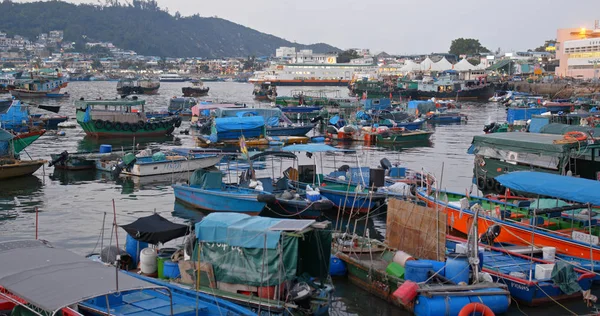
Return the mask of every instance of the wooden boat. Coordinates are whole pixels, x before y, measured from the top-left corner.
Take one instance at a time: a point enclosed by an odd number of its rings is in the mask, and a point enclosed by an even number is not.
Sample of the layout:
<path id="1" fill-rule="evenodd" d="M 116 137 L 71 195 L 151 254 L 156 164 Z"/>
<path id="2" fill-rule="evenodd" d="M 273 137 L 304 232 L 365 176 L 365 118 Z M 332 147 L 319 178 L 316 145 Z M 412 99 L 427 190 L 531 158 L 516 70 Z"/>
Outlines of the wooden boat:
<path id="1" fill-rule="evenodd" d="M 28 161 L 13 159 L 0 158 L 0 179 L 5 179 L 24 176 L 31 175 L 41 167 L 47 161 L 43 160 L 36 160 Z"/>
<path id="2" fill-rule="evenodd" d="M 105 161 L 116 160 L 123 156 L 123 153 L 112 152 L 108 153 L 92 152 L 79 152 L 71 153 L 64 151 L 59 154 L 51 154 L 51 159 L 49 167 L 53 166 L 57 169 L 70 170 L 79 170 L 92 169 L 96 168 L 97 161 Z"/>
<path id="3" fill-rule="evenodd" d="M 376 133 L 366 133 L 364 137 L 365 137 L 365 141 L 368 141 L 379 144 L 402 144 L 413 143 L 428 142 L 434 131 L 425 131 L 417 130 L 411 131 L 392 128 L 387 131 Z"/>
<path id="4" fill-rule="evenodd" d="M 199 97 L 208 95 L 210 87 L 204 87 L 202 81 L 194 80 L 196 81 L 192 81 L 192 86 L 190 87 L 182 87 L 182 92 L 185 97 Z"/>
<path id="5" fill-rule="evenodd" d="M 54 247 L 45 241 L 37 240 L 1 241 L 0 246 L 2 273 L 0 280 L 0 299 L 9 302 L 2 305 L 13 309 L 13 314 L 40 315 L 50 315 L 61 314 L 66 316 L 97 315 L 130 315 L 134 313 L 142 315 L 159 314 L 183 316 L 188 315 L 214 315 L 220 312 L 238 315 L 254 315 L 249 310 L 209 295 L 180 290 L 175 286 L 155 282 L 151 283 L 146 280 L 118 271 L 104 264 L 87 259 L 67 250 Z M 60 295 L 56 293 L 57 286 L 61 288 Z"/>
<path id="6" fill-rule="evenodd" d="M 198 169 L 191 175 L 189 184 L 173 184 L 173 188 L 176 200 L 193 207 L 215 212 L 232 212 L 258 215 L 269 201 L 274 201 L 274 197 L 270 193 L 241 187 L 234 185 L 229 185 L 222 183 L 223 174 L 220 170 L 216 169 Z"/>
<path id="7" fill-rule="evenodd" d="M 40 137 L 45 134 L 46 130 L 37 130 L 39 131 L 35 131 L 24 133 L 20 133 L 16 135 L 13 139 L 13 149 L 15 154 L 18 154 L 23 150 L 34 142 Z"/>
<path id="8" fill-rule="evenodd" d="M 97 138 L 113 137 L 114 138 L 134 138 L 170 135 L 177 125 L 181 123 L 181 119 L 177 117 L 168 117 L 160 119 L 148 119 L 144 110 L 145 101 L 134 99 L 124 99 L 122 100 L 96 100 L 88 101 L 82 100 L 76 101 L 76 111 L 77 121 L 87 135 Z M 139 111 L 133 107 L 141 106 Z"/>
<path id="9" fill-rule="evenodd" d="M 270 82 L 261 82 L 263 83 L 259 83 L 255 84 L 253 92 L 254 97 L 256 100 L 263 101 L 275 100 L 277 96 L 277 93 L 276 86 Z"/>
<path id="10" fill-rule="evenodd" d="M 117 84 L 117 92 L 122 95 L 141 94 L 157 94 L 160 87 L 160 83 L 159 80 L 153 79 L 136 79 L 126 78 L 120 80 Z"/>
<path id="11" fill-rule="evenodd" d="M 404 302 L 393 293 L 406 282 L 403 272 L 401 276 L 388 272 L 393 270 L 389 267 L 394 264 L 393 258 L 397 250 L 390 247 L 383 243 L 373 239 L 366 239 L 355 236 L 351 238 L 358 240 L 358 244 L 350 249 L 346 248 L 347 252 L 337 251 L 334 255 L 345 262 L 348 270 L 348 278 L 355 285 L 388 302 L 405 309 L 417 315 L 457 315 L 464 306 L 472 302 L 482 302 L 492 308 L 494 312 L 499 314 L 507 311 L 510 301 L 510 296 L 505 286 L 497 283 L 485 282 L 467 285 L 444 284 L 433 277 L 429 281 L 418 284 L 418 296 L 409 302 Z M 333 249 L 343 249 L 334 242 Z M 432 260 L 417 260 L 417 262 L 432 262 Z M 363 251 L 352 251 L 359 248 Z M 452 303 L 448 304 L 446 300 L 451 300 Z M 438 262 L 443 266 L 445 262 Z"/>
<path id="12" fill-rule="evenodd" d="M 579 216 L 566 210 L 586 208 L 590 205 L 600 205 L 597 193 L 600 188 L 600 183 L 592 180 L 535 172 L 523 171 L 503 175 L 496 178 L 504 187 L 521 192 L 555 197 L 576 202 L 582 204 L 561 208 L 553 208 L 545 210 L 535 210 L 532 214 L 528 204 L 526 207 L 511 203 L 480 197 L 467 196 L 463 194 L 441 191 L 437 194 L 432 190 L 421 188 L 417 190 L 418 197 L 429 205 L 445 211 L 448 217 L 448 223 L 452 223 L 451 228 L 466 234 L 473 217 L 470 205 L 478 204 L 486 214 L 479 217 L 478 222 L 479 232 L 483 233 L 490 227 L 494 225 L 500 226 L 501 230 L 495 240 L 498 242 L 528 246 L 532 243 L 537 247 L 555 247 L 557 253 L 578 258 L 583 260 L 574 260 L 593 267 L 599 265 L 600 255 L 600 246 L 598 242 L 600 231 L 596 225 L 596 219 Z M 460 199 L 469 203 L 466 208 L 461 205 Z"/>
<path id="13" fill-rule="evenodd" d="M 533 257 L 531 247 L 506 247 L 501 244 L 491 245 L 479 244 L 483 249 L 481 258 L 483 262 L 482 271 L 491 275 L 495 282 L 506 284 L 513 298 L 527 305 L 534 306 L 583 296 L 581 291 L 587 291 L 591 288 L 595 274 L 579 269 L 573 269 L 577 279 L 569 281 L 578 285 L 580 289 L 576 291 L 570 289 L 567 295 L 558 284 L 549 278 L 539 278 L 535 277 L 537 265 L 543 265 L 547 270 L 550 266 L 563 264 L 565 269 L 574 268 L 563 261 L 553 262 Z M 452 236 L 447 236 L 447 247 L 454 250 L 457 244 L 466 244 L 467 240 Z M 560 283 L 569 283 L 562 280 Z M 536 248 L 539 253 L 543 252 Z"/>

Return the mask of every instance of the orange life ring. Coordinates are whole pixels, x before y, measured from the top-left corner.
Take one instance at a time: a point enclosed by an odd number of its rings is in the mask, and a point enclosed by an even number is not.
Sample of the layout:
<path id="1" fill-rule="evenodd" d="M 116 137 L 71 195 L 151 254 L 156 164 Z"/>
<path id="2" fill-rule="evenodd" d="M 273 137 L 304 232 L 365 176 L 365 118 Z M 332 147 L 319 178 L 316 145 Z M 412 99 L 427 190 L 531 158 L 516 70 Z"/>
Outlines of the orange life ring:
<path id="1" fill-rule="evenodd" d="M 483 316 L 495 316 L 495 315 L 491 309 L 485 305 L 481 303 L 469 303 L 462 308 L 458 315 L 459 316 L 468 316 L 476 314 L 480 314 Z"/>
<path id="2" fill-rule="evenodd" d="M 577 140 L 578 141 L 583 141 L 587 139 L 587 135 L 583 132 L 579 131 L 571 131 L 564 134 L 564 138 L 573 138 Z"/>

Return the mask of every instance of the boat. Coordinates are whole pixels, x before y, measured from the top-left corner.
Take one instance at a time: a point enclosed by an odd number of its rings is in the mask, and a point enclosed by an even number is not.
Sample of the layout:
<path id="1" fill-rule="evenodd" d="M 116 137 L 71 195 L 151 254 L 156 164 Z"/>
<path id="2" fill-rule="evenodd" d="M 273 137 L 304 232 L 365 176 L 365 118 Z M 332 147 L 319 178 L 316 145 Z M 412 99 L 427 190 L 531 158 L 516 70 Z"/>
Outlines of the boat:
<path id="1" fill-rule="evenodd" d="M 552 113 L 563 112 L 569 112 L 574 111 L 575 107 L 575 104 L 569 101 L 565 102 L 547 101 L 543 101 L 542 105 L 546 110 L 552 112 Z"/>
<path id="2" fill-rule="evenodd" d="M 160 83 L 158 80 L 154 79 L 141 78 L 141 79 L 124 78 L 119 80 L 117 84 L 117 92 L 122 95 L 141 94 L 157 94 L 160 87 Z"/>
<path id="3" fill-rule="evenodd" d="M 465 255 L 447 251 L 445 245 L 445 226 L 436 228 L 435 209 L 423 207 L 410 202 L 392 199 L 388 208 L 386 224 L 386 242 L 347 232 L 334 235 L 332 247 L 336 257 L 345 263 L 350 282 L 377 297 L 417 315 L 469 315 L 462 310 L 470 303 L 481 303 L 495 314 L 501 314 L 507 312 L 510 302 L 510 296 L 506 285 L 479 279 L 479 264 L 471 264 L 470 258 L 478 258 L 471 253 Z"/>
<path id="4" fill-rule="evenodd" d="M 26 132 L 42 129 L 44 124 L 41 120 L 35 120 L 30 114 L 30 107 L 26 105 L 22 104 L 21 100 L 12 100 L 11 104 L 7 110 L 6 109 L 4 113 L 0 113 L 0 123 L 2 128 L 11 131 L 15 133 L 28 133 Z"/>
<path id="5" fill-rule="evenodd" d="M 41 135 L 30 134 L 16 139 L 14 135 L 5 130 L 0 129 L 0 179 L 6 179 L 30 175 L 39 169 L 47 161 L 43 160 L 22 160 L 18 159 L 19 153 Z"/>
<path id="6" fill-rule="evenodd" d="M 445 111 L 443 112 L 430 112 L 426 114 L 426 120 L 430 123 L 440 124 L 447 123 L 458 123 L 467 121 L 468 119 L 467 115 L 458 112 L 450 111 Z"/>
<path id="7" fill-rule="evenodd" d="M 192 172 L 198 169 L 212 167 L 220 162 L 223 156 L 215 153 L 202 153 L 181 150 L 170 152 L 158 152 L 151 155 L 144 155 L 140 154 L 136 155 L 132 153 L 126 154 L 116 163 L 112 174 L 116 176 L 120 174 L 131 176 L 143 177 L 147 176 L 164 175 L 186 172 Z"/>
<path id="8" fill-rule="evenodd" d="M 211 88 L 207 87 L 204 87 L 203 82 L 198 80 L 194 80 L 191 82 L 193 86 L 189 87 L 182 87 L 182 92 L 184 96 L 189 97 L 199 97 L 208 95 L 209 89 Z"/>
<path id="9" fill-rule="evenodd" d="M 13 149 L 16 154 L 18 154 L 34 142 L 40 137 L 46 133 L 46 130 L 40 130 L 22 133 L 15 135 L 12 141 L 13 143 Z"/>
<path id="10" fill-rule="evenodd" d="M 189 80 L 189 78 L 183 77 L 176 73 L 166 73 L 168 74 L 164 74 L 160 75 L 159 80 L 161 82 L 184 82 Z"/>
<path id="11" fill-rule="evenodd" d="M 519 302 L 531 306 L 537 306 L 554 302 L 581 297 L 583 292 L 590 290 L 595 277 L 594 273 L 579 269 L 568 263 L 560 260 L 556 261 L 550 261 L 537 257 L 533 257 L 534 253 L 542 254 L 542 250 L 538 248 L 533 249 L 527 246 L 510 246 L 497 243 L 491 245 L 480 243 L 479 250 L 482 254 L 480 258 L 483 262 L 482 267 L 482 272 L 490 274 L 495 282 L 506 284 L 513 298 Z M 458 244 L 466 249 L 467 240 L 453 236 L 447 236 L 446 247 L 455 251 Z M 553 270 L 556 264 L 557 276 L 550 276 L 542 271 Z M 570 276 L 566 281 L 562 275 Z"/>
<path id="12" fill-rule="evenodd" d="M 77 122 L 82 127 L 86 134 L 95 138 L 103 138 L 108 137 L 121 138 L 146 137 L 170 135 L 176 127 L 181 123 L 181 119 L 177 117 L 168 117 L 160 119 L 149 119 L 144 110 L 145 100 L 132 99 L 98 100 L 79 100 L 75 102 Z"/>
<path id="13" fill-rule="evenodd" d="M 240 109 L 217 108 L 214 112 L 214 116 L 217 118 L 225 118 L 236 117 L 240 118 L 253 117 L 260 117 L 263 119 L 266 126 L 266 135 L 271 136 L 304 136 L 315 127 L 315 124 L 294 124 L 284 115 L 280 109 L 276 108 L 266 109 L 260 108 L 250 109 L 248 108 Z M 247 134 L 245 137 L 249 137 Z"/>
<path id="14" fill-rule="evenodd" d="M 477 188 L 485 192 L 491 192 L 504 193 L 503 189 L 495 179 L 499 175 L 516 171 L 529 170 L 559 174 L 565 174 L 569 173 L 587 179 L 597 179 L 600 168 L 600 160 L 597 156 L 591 155 L 592 151 L 597 151 L 600 147 L 599 143 L 588 143 L 588 137 L 583 134 L 584 139 L 580 141 L 569 136 L 537 133 L 493 133 L 474 136 L 468 154 L 475 154 L 473 176 L 473 183 L 477 184 Z"/>
<path id="15" fill-rule="evenodd" d="M 472 100 L 487 100 L 494 95 L 496 88 L 495 84 L 485 82 L 485 75 L 477 80 L 459 80 L 457 71 L 452 70 L 443 71 L 439 77 L 432 79 L 425 78 L 418 82 L 418 89 L 409 89 L 401 91 L 401 96 L 405 98 L 410 98 L 416 100 L 422 100 L 429 99 L 433 97 L 437 99 Z"/>
<path id="16" fill-rule="evenodd" d="M 568 257 L 573 257 L 573 262 L 581 267 L 594 268 L 600 264 L 600 247 L 598 240 L 600 232 L 595 224 L 597 220 L 591 213 L 590 205 L 600 205 L 597 193 L 600 186 L 598 181 L 533 171 L 519 171 L 495 177 L 500 184 L 514 192 L 545 196 L 574 202 L 576 205 L 565 205 L 554 199 L 550 207 L 542 208 L 528 201 L 511 202 L 489 197 L 474 197 L 463 194 L 422 188 L 417 189 L 417 197 L 428 204 L 446 212 L 452 229 L 465 233 L 473 217 L 472 206 L 476 204 L 484 210 L 478 220 L 479 232 L 484 234 L 488 228 L 495 225 L 499 226 L 500 230 L 495 236 L 495 242 L 532 247 L 531 243 L 537 247 L 556 247 L 556 253 Z M 580 214 L 579 208 L 587 211 Z"/>
<path id="17" fill-rule="evenodd" d="M 348 86 L 350 96 L 356 96 L 361 97 L 363 96 L 373 98 L 385 98 L 390 96 L 394 97 L 394 96 L 398 97 L 401 90 L 395 82 L 388 80 L 384 81 L 378 80 L 367 80 L 362 79 L 351 82 Z"/>
<path id="18" fill-rule="evenodd" d="M 253 93 L 255 99 L 261 101 L 271 101 L 275 100 L 277 96 L 277 92 L 276 87 L 275 85 L 270 83 L 271 82 L 261 82 L 263 83 L 255 84 L 254 88 Z"/>
<path id="19" fill-rule="evenodd" d="M 43 98 L 48 96 L 48 94 L 53 95 L 60 92 L 61 89 L 66 87 L 68 83 L 67 79 L 63 77 L 59 72 L 54 76 L 43 76 L 38 74 L 34 75 L 32 74 L 29 79 L 19 79 L 15 81 L 15 88 L 9 91 L 12 96 L 18 99 L 27 98 Z"/>
<path id="20" fill-rule="evenodd" d="M 368 188 L 363 188 L 359 185 L 354 185 L 350 183 L 341 184 L 334 181 L 327 180 L 324 175 L 316 173 L 316 164 L 312 165 L 299 165 L 297 170 L 290 173 L 294 175 L 289 180 L 290 187 L 299 192 L 304 193 L 313 188 L 318 188 L 320 194 L 333 202 L 335 206 L 351 213 L 365 213 L 377 206 L 385 200 L 386 194 L 372 191 Z M 329 153 L 344 152 L 344 150 L 333 147 L 323 144 L 302 144 L 283 147 L 281 150 L 289 152 L 308 152 L 313 158 L 315 153 Z"/>
<path id="21" fill-rule="evenodd" d="M 7 98 L 9 99 L 0 99 L 0 114 L 4 114 L 10 107 L 12 105 L 13 99 L 11 98 Z"/>
<path id="22" fill-rule="evenodd" d="M 0 260 L 2 268 L 0 280 L 0 298 L 4 306 L 12 310 L 12 314 L 41 315 L 54 315 L 58 314 L 70 316 L 80 315 L 130 315 L 135 312 L 141 315 L 159 314 L 183 316 L 188 315 L 212 315 L 220 312 L 238 315 L 253 315 L 250 311 L 234 304 L 202 293 L 194 294 L 180 290 L 175 286 L 170 286 L 164 283 L 151 283 L 143 279 L 118 271 L 104 264 L 87 259 L 65 249 L 53 247 L 49 242 L 41 240 L 14 240 L 0 242 Z M 61 288 L 60 294 L 55 290 Z"/>
<path id="23" fill-rule="evenodd" d="M 98 161 L 113 161 L 123 156 L 123 153 L 114 152 L 110 151 L 111 152 L 81 152 L 69 153 L 68 151 L 64 151 L 59 154 L 50 154 L 51 159 L 49 164 L 49 168 L 53 166 L 57 169 L 68 170 L 78 170 L 95 169 Z"/>
<path id="24" fill-rule="evenodd" d="M 403 128 L 391 128 L 378 132 L 365 133 L 365 140 L 372 143 L 381 144 L 401 144 L 414 143 L 429 142 L 430 137 L 435 133 L 432 131 L 412 130 L 406 130 Z"/>
<path id="25" fill-rule="evenodd" d="M 215 168 L 199 169 L 193 172 L 189 180 L 189 184 L 175 184 L 172 186 L 176 200 L 193 207 L 213 212 L 228 212 L 243 213 L 257 215 L 263 210 L 269 200 L 274 200 L 274 198 L 270 193 L 261 191 L 223 183 L 223 173 L 219 170 Z"/>
<path id="26" fill-rule="evenodd" d="M 249 82 L 256 83 L 269 82 L 279 86 L 347 86 L 355 75 L 359 73 L 368 73 L 376 76 L 378 67 L 374 64 L 363 64 L 335 63 L 334 56 L 330 63 L 316 64 L 301 63 L 289 64 L 274 64 L 264 71 L 254 73 L 254 76 L 249 79 Z"/>
<path id="27" fill-rule="evenodd" d="M 212 213 L 204 217 L 195 227 L 197 241 L 194 246 L 192 260 L 204 265 L 201 269 L 210 276 L 205 280 L 201 280 L 200 291 L 220 297 L 250 308 L 258 314 L 265 313 L 277 315 L 327 315 L 332 303 L 333 286 L 329 282 L 329 266 L 331 234 L 330 222 L 319 223 L 313 220 L 279 219 L 235 213 Z"/>

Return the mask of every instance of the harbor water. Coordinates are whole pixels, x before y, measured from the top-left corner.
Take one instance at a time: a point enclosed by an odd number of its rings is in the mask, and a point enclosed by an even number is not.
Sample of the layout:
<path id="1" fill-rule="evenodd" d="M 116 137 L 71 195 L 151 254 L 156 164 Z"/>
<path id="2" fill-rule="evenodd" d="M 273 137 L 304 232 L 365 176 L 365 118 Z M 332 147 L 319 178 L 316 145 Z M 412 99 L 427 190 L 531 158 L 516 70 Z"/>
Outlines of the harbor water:
<path id="1" fill-rule="evenodd" d="M 154 212 L 176 222 L 187 223 L 201 219 L 205 214 L 176 203 L 170 184 L 179 178 L 175 176 L 165 176 L 158 179 L 132 179 L 124 178 L 113 180 L 109 174 L 98 171 L 68 171 L 56 170 L 46 165 L 32 176 L 0 181 L 0 238 L 34 238 L 36 231 L 36 207 L 39 212 L 38 234 L 40 238 L 83 255 L 100 250 L 101 245 L 115 244 L 116 240 L 100 239 L 103 220 L 106 215 L 105 235 L 109 236 L 111 232 L 110 224 L 113 220 L 113 199 L 116 211 L 117 225 L 125 224 Z M 504 107 L 490 103 L 475 103 L 463 102 L 461 112 L 468 115 L 468 121 L 462 124 L 427 126 L 435 131 L 429 145 L 414 147 L 393 147 L 389 148 L 369 147 L 359 144 L 350 147 L 357 150 L 359 163 L 363 166 L 377 166 L 382 158 L 388 158 L 392 164 L 398 163 L 409 168 L 432 172 L 441 183 L 442 189 L 476 194 L 477 189 L 472 183 L 473 156 L 467 154 L 473 135 L 481 134 L 484 124 L 494 121 L 504 121 L 506 116 Z M 351 284 L 343 278 L 334 278 L 335 300 L 330 311 L 330 315 L 409 315 L 405 312 Z M 117 142 L 99 141 L 87 138 L 81 127 L 67 130 L 64 137 L 49 132 L 27 148 L 22 158 L 39 158 L 49 160 L 51 154 L 99 149 L 100 145 L 106 143 L 112 145 L 112 151 L 139 145 L 133 141 Z M 48 105 L 61 105 L 60 114 L 75 117 L 73 102 L 81 97 L 88 99 L 112 99 L 117 97 L 116 82 L 71 82 L 66 90 L 71 95 L 71 99 L 37 100 L 33 102 Z M 251 83 L 211 82 L 204 84 L 211 88 L 208 99 L 221 102 L 242 102 L 251 107 L 266 106 L 253 100 Z M 146 110 L 158 110 L 167 108 L 169 98 L 181 95 L 181 88 L 187 83 L 161 83 L 160 94 L 140 97 L 147 101 Z M 150 140 L 146 145 L 159 147 L 181 146 L 194 147 L 193 135 L 180 134 L 179 130 L 187 128 L 189 123 L 185 122 L 171 137 Z M 382 239 L 385 235 L 385 213 L 356 228 L 358 233 L 366 227 L 371 237 Z M 513 302 L 509 314 L 519 315 L 523 314 L 540 315 L 550 311 L 560 314 L 569 314 L 554 304 L 536 309 L 520 307 Z M 580 299 L 564 305 L 578 313 L 590 313 Z M 278 87 L 279 96 L 290 95 L 291 91 L 299 88 Z M 118 242 L 121 248 L 125 248 L 126 237 L 124 231 L 119 230 Z M 334 162 L 324 155 L 325 171 L 333 171 Z M 339 86 L 339 96 L 347 96 L 347 88 Z M 345 163 L 357 164 L 354 156 Z M 337 166 L 345 162 L 338 159 Z"/>

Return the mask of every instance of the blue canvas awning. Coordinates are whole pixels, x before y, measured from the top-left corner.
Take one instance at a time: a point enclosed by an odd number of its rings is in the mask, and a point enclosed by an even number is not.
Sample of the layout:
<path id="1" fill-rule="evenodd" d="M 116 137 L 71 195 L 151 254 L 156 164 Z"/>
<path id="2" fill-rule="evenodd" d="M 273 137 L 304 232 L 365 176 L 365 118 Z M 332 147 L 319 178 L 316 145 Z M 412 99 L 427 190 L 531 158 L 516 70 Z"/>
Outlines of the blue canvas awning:
<path id="1" fill-rule="evenodd" d="M 494 178 L 504 186 L 512 190 L 534 194 L 558 198 L 579 203 L 589 203 L 596 206 L 600 206 L 600 181 L 586 179 L 539 172 L 525 171 L 514 172 L 498 176 Z"/>
<path id="2" fill-rule="evenodd" d="M 221 132 L 241 130 L 250 130 L 260 128 L 264 126 L 265 124 L 263 117 L 259 116 L 252 116 L 248 117 L 237 117 L 215 118 L 215 124 L 217 132 Z"/>

